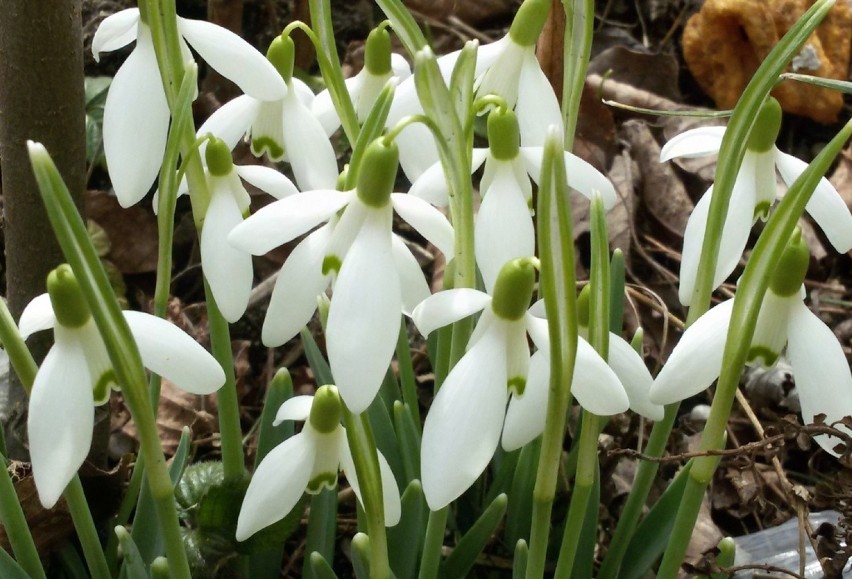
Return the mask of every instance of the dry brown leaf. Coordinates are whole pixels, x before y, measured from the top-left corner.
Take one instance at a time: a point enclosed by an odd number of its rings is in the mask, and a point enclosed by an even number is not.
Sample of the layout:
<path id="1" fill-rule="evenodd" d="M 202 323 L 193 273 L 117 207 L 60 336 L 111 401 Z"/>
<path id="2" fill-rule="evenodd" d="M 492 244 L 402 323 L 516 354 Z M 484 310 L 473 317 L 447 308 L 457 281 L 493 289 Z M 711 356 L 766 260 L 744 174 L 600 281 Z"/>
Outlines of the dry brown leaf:
<path id="1" fill-rule="evenodd" d="M 472 25 L 489 20 L 498 19 L 511 13 L 517 4 L 512 0 L 479 0 L 475 2 L 467 2 L 456 0 L 405 0 L 405 5 L 421 14 L 437 20 L 444 21 L 452 17 L 457 18 L 463 22 Z"/>
<path id="2" fill-rule="evenodd" d="M 665 53 L 653 53 L 634 50 L 622 45 L 609 48 L 601 52 L 590 61 L 589 68 L 589 74 L 599 74 L 615 81 L 629 85 L 636 89 L 675 101 L 681 101 L 682 97 L 678 86 L 679 70 L 678 62 L 673 55 Z"/>
<path id="3" fill-rule="evenodd" d="M 138 205 L 127 208 L 122 208 L 115 197 L 103 191 L 89 190 L 85 196 L 85 208 L 88 218 L 97 223 L 107 233 L 111 245 L 109 253 L 105 256 L 124 274 L 146 273 L 156 271 L 158 255 L 158 238 L 156 218 L 152 213 Z"/>
<path id="4" fill-rule="evenodd" d="M 848 147 L 841 152 L 837 166 L 829 179 L 838 191 L 848 207 L 852 210 L 852 147 Z"/>

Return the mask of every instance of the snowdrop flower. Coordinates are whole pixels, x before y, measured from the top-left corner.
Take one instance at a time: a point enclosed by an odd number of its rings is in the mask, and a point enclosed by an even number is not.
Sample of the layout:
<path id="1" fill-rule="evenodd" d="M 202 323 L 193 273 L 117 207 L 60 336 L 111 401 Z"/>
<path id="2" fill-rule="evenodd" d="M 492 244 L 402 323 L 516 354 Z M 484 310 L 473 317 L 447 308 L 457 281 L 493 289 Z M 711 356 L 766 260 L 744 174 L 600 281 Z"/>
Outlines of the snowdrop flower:
<path id="1" fill-rule="evenodd" d="M 247 166 L 235 166 L 232 161 L 230 149 L 223 141 L 213 137 L 206 148 L 206 174 L 211 196 L 204 218 L 200 242 L 202 268 L 217 304 L 226 320 L 234 323 L 243 315 L 248 303 L 253 281 L 252 255 L 237 249 L 227 242 L 227 236 L 249 211 L 250 198 L 241 182 L 241 178 L 279 199 L 299 192 L 290 180 L 274 169 L 255 165 Z"/>
<path id="2" fill-rule="evenodd" d="M 734 270 L 746 246 L 752 225 L 757 217 L 765 219 L 771 206 L 779 196 L 776 184 L 776 169 L 785 183 L 790 186 L 806 168 L 806 163 L 777 149 L 775 143 L 780 127 L 782 111 L 776 99 L 770 97 L 761 108 L 748 142 L 746 152 L 733 189 L 723 231 L 713 287 L 718 287 Z M 839 194 L 826 178 L 822 178 L 806 207 L 806 211 L 813 217 L 837 251 L 845 253 L 852 249 L 852 216 Z M 690 305 L 695 284 L 713 189 L 712 185 L 696 206 L 688 221 L 685 233 L 680 275 L 679 297 L 682 304 Z M 724 133 L 725 127 L 704 127 L 687 131 L 670 140 L 661 150 L 661 162 L 678 157 L 699 157 L 718 153 Z"/>
<path id="3" fill-rule="evenodd" d="M 109 400 L 110 387 L 118 387 L 105 346 L 70 267 L 62 264 L 48 276 L 48 293 L 37 297 L 28 304 L 21 316 L 20 331 L 24 338 L 37 331 L 53 328 L 55 343 L 48 353 L 35 378 L 29 403 L 28 432 L 34 479 L 41 503 L 46 508 L 52 508 L 87 456 L 91 443 L 94 415 L 93 406 L 103 404 Z M 225 381 L 224 372 L 214 358 L 189 336 L 167 321 L 145 313 L 126 311 L 124 315 L 136 342 L 144 364 L 153 372 L 162 376 L 188 392 L 202 395 L 214 393 Z"/>
<path id="4" fill-rule="evenodd" d="M 454 232 L 446 217 L 426 202 L 406 194 L 391 193 L 395 181 L 398 159 L 397 147 L 381 138 L 368 146 L 358 174 L 356 188 L 350 191 L 318 190 L 291 196 L 266 206 L 233 229 L 228 241 L 239 249 L 257 255 L 263 254 L 327 221 L 326 225 L 315 231 L 298 245 L 283 266 L 272 295 L 262 334 L 264 343 L 273 347 L 289 340 L 308 322 L 316 307 L 316 296 L 324 291 L 335 272 L 336 276 L 326 330 L 329 361 L 341 395 L 352 413 L 364 412 L 375 397 L 396 347 L 401 312 L 409 312 L 430 293 L 419 266 L 411 253 L 391 230 L 394 210 L 446 255 L 453 255 Z M 360 338 L 368 330 L 370 339 Z"/>
<path id="5" fill-rule="evenodd" d="M 319 388 L 314 396 L 297 396 L 286 401 L 278 411 L 274 424 L 278 425 L 285 420 L 306 421 L 301 433 L 289 438 L 269 452 L 255 472 L 248 487 L 238 518 L 236 537 L 238 541 L 244 541 L 260 530 L 282 519 L 293 509 L 305 491 L 317 495 L 323 488 L 334 489 L 337 484 L 338 471 L 342 469 L 358 500 L 363 504 L 361 492 L 345 429 L 340 423 L 342 411 L 340 399 L 335 386 L 327 385 Z M 379 451 L 378 455 L 382 486 L 385 521 L 388 526 L 395 526 L 401 518 L 400 494 L 392 472 L 384 456 Z"/>
<path id="6" fill-rule="evenodd" d="M 540 176 L 544 147 L 519 147 L 519 128 L 517 115 L 510 110 L 496 108 L 489 114 L 487 125 L 489 149 L 474 149 L 472 167 L 474 171 L 484 164 L 484 171 L 480 186 L 482 200 L 475 222 L 475 249 L 477 260 L 487 291 L 491 291 L 501 267 L 510 259 L 534 255 L 535 235 L 531 211 L 532 193 L 530 178 L 538 184 Z M 617 200 L 615 189 L 609 180 L 592 166 L 573 154 L 564 152 L 568 185 L 590 198 L 596 191 L 601 193 L 605 209 L 613 207 Z M 435 205 L 444 206 L 448 205 L 448 189 L 442 166 L 438 161 L 413 183 L 409 193 L 422 198 Z"/>
<path id="7" fill-rule="evenodd" d="M 293 77 L 295 49 L 293 41 L 289 37 L 279 36 L 270 45 L 267 56 L 286 85 L 287 91 L 278 99 L 260 99 L 248 94 L 233 99 L 211 115 L 198 131 L 199 136 L 209 132 L 222 139 L 232 150 L 243 136 L 250 142 L 252 151 L 257 157 L 266 154 L 271 161 L 287 160 L 291 163 L 297 184 L 302 190 L 333 189 L 336 185 L 338 174 L 336 155 L 324 129 L 310 109 L 314 96 L 305 83 Z"/>
<path id="8" fill-rule="evenodd" d="M 352 100 L 359 122 L 364 122 L 382 90 L 391 78 L 402 80 L 411 76 L 410 67 L 405 59 L 400 55 L 392 52 L 390 35 L 384 26 L 371 31 L 365 43 L 364 65 L 361 71 L 354 76 L 346 80 L 346 86 Z M 340 119 L 333 104 L 329 91 L 326 89 L 319 93 L 313 101 L 311 107 L 314 114 L 320 121 L 327 134 L 332 134 L 340 125 Z"/>
<path id="9" fill-rule="evenodd" d="M 535 372 L 549 376 L 549 362 L 544 361 L 545 368 L 531 367 L 527 333 L 539 347 L 547 344 L 547 322 L 527 311 L 535 281 L 532 258 L 520 258 L 507 263 L 501 270 L 492 295 L 468 288 L 443 291 L 431 296 L 416 308 L 412 317 L 421 333 L 427 335 L 436 329 L 482 310 L 481 316 L 470 339 L 467 352 L 450 372 L 434 400 L 425 421 L 421 449 L 421 462 L 423 489 L 430 510 L 441 509 L 462 494 L 484 470 L 491 459 L 503 433 L 504 444 L 522 438 L 526 434 L 512 430 L 538 418 L 536 408 L 526 407 L 512 424 L 503 424 L 510 395 L 523 399 L 528 388 L 528 374 Z M 627 410 L 628 400 L 617 378 L 587 343 L 579 348 L 578 359 L 588 357 L 591 365 L 588 369 L 592 406 L 602 414 L 613 414 Z"/>
<path id="10" fill-rule="evenodd" d="M 107 17 L 100 25 L 93 39 L 92 50 L 96 61 L 101 53 L 116 50 L 136 39 L 136 46 L 114 77 L 105 102 L 103 125 L 104 150 L 112 183 L 120 204 L 126 208 L 141 200 L 155 181 L 161 165 L 167 138 L 170 114 L 157 62 L 150 30 L 137 8 L 129 8 Z M 286 91 L 285 85 L 270 63 L 243 39 L 226 29 L 211 23 L 178 17 L 178 28 L 185 62 L 192 59 L 186 41 L 201 55 L 210 66 L 235 83 L 246 93 L 259 100 L 273 100 L 282 98 Z"/>
<path id="11" fill-rule="evenodd" d="M 841 346 L 831 330 L 803 304 L 804 290 L 802 285 L 808 265 L 809 251 L 798 230 L 794 235 L 773 275 L 762 303 L 749 355 L 749 361 L 771 366 L 775 364 L 786 344 L 786 352 L 792 368 L 801 404 L 801 411 L 805 423 L 812 423 L 818 414 L 825 414 L 827 424 L 852 414 L 852 375 Z M 706 389 L 720 375 L 726 339 L 733 309 L 733 300 L 728 300 L 712 308 L 687 329 L 653 384 L 650 395 L 654 402 L 668 404 L 685 399 Z M 833 448 L 837 442 L 834 438 L 820 435 L 815 440 L 828 452 L 837 456 Z M 852 430 L 839 426 L 851 435 Z"/>
<path id="12" fill-rule="evenodd" d="M 611 401 L 618 400 L 623 405 L 623 395 L 626 394 L 630 409 L 649 420 L 658 421 L 664 417 L 664 406 L 650 402 L 649 394 L 653 379 L 642 358 L 627 341 L 615 333 L 609 332 L 609 347 L 607 361 L 603 360 L 587 341 L 589 326 L 589 303 L 590 286 L 586 285 L 580 294 L 577 303 L 579 339 L 571 390 L 580 405 L 588 411 L 598 415 L 610 415 L 624 410 L 614 410 Z M 507 451 L 515 450 L 530 442 L 543 432 L 546 416 L 550 375 L 549 348 L 549 336 L 545 333 L 535 342 L 539 349 L 532 357 L 526 389 L 522 397 L 513 396 L 509 404 L 503 431 L 502 446 Z M 545 318 L 544 303 L 540 300 L 530 309 L 530 313 L 537 317 Z M 617 380 L 617 385 L 612 381 L 613 375 Z"/>

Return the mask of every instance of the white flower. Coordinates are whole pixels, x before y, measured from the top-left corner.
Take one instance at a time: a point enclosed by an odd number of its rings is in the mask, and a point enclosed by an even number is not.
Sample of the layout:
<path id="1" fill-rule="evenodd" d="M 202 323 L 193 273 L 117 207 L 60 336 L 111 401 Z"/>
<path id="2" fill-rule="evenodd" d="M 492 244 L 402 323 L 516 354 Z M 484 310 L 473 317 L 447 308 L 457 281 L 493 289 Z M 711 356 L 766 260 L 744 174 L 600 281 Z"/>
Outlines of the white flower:
<path id="1" fill-rule="evenodd" d="M 310 109 L 314 95 L 304 82 L 292 77 L 294 47 L 291 38 L 278 37 L 271 43 L 267 56 L 277 68 L 276 76 L 283 77 L 288 91 L 277 99 L 260 99 L 248 94 L 233 99 L 211 115 L 198 131 L 199 135 L 211 133 L 226 142 L 232 150 L 243 136 L 250 141 L 252 152 L 258 156 L 265 154 L 273 161 L 287 160 L 291 163 L 297 184 L 303 190 L 334 189 L 338 175 L 336 155 L 324 129 Z"/>
<path id="2" fill-rule="evenodd" d="M 91 442 L 94 417 L 94 405 L 104 404 L 109 398 L 110 386 L 117 387 L 116 380 L 104 343 L 87 308 L 76 308 L 73 299 L 53 305 L 49 294 L 42 294 L 29 303 L 20 317 L 20 331 L 24 338 L 37 331 L 53 328 L 55 343 L 48 353 L 36 376 L 29 403 L 28 432 L 34 479 L 41 503 L 46 508 L 52 507 L 87 456 Z M 145 313 L 126 311 L 124 315 L 146 367 L 189 392 L 202 395 L 214 393 L 225 381 L 224 372 L 212 356 L 189 336 L 167 321 Z M 73 283 L 72 292 L 82 300 L 69 266 L 61 266 L 50 275 L 67 289 Z M 66 298 L 70 294 L 66 291 L 56 294 Z"/>
<path id="3" fill-rule="evenodd" d="M 807 249 L 803 241 L 797 240 L 804 249 L 804 258 L 797 266 L 789 260 L 780 264 L 763 300 L 749 354 L 749 361 L 773 366 L 785 347 L 792 367 L 801 405 L 802 416 L 806 423 L 812 423 L 817 414 L 825 414 L 826 425 L 852 413 L 852 375 L 841 346 L 831 330 L 803 304 L 804 288 L 800 285 L 807 267 Z M 721 373 L 725 344 L 733 309 L 733 300 L 728 300 L 709 310 L 686 330 L 653 384 L 650 394 L 652 402 L 667 404 L 682 400 L 705 390 Z M 837 442 L 834 438 L 820 435 L 815 439 L 826 451 L 837 456 L 833 449 Z M 851 435 L 852 430 L 841 427 Z"/>
<path id="4" fill-rule="evenodd" d="M 277 412 L 274 425 L 286 420 L 306 421 L 301 432 L 289 438 L 269 452 L 254 473 L 244 499 L 238 519 L 236 537 L 238 541 L 244 541 L 258 531 L 280 520 L 293 509 L 305 491 L 315 495 L 325 488 L 336 488 L 338 471 L 342 470 L 358 499 L 363 506 L 362 495 L 349 445 L 345 428 L 339 424 L 340 414 L 340 403 L 334 386 L 322 386 L 315 396 L 297 396 L 286 401 Z M 401 518 L 400 496 L 393 474 L 384 456 L 379 451 L 378 455 L 382 486 L 385 522 L 387 526 L 395 526 Z"/>
<path id="5" fill-rule="evenodd" d="M 718 287 L 734 270 L 746 246 L 752 225 L 757 217 L 766 218 L 771 206 L 780 195 L 776 183 L 776 169 L 785 183 L 790 186 L 808 165 L 793 156 L 780 152 L 774 143 L 780 124 L 781 108 L 774 99 L 769 99 L 762 109 L 754 129 L 732 192 L 722 235 L 713 287 Z M 821 228 L 837 251 L 845 253 L 852 249 L 852 216 L 839 194 L 826 178 L 822 178 L 806 206 L 806 210 Z M 690 305 L 694 290 L 713 189 L 712 185 L 697 204 L 688 221 L 685 233 L 680 275 L 679 297 L 682 304 Z M 699 157 L 718 153 L 724 133 L 725 127 L 703 127 L 684 132 L 671 140 L 661 149 L 661 162 L 680 157 Z"/>
<path id="6" fill-rule="evenodd" d="M 141 20 L 138 8 L 130 8 L 107 17 L 97 30 L 91 47 L 96 61 L 101 53 L 116 50 L 136 39 L 136 46 L 114 77 L 105 102 L 103 125 L 104 149 L 111 180 L 120 204 L 127 208 L 142 199 L 157 177 L 166 145 L 170 113 L 157 63 L 150 28 Z M 281 99 L 287 89 L 272 65 L 250 45 L 233 33 L 221 27 L 204 21 L 190 20 L 178 17 L 178 29 L 181 35 L 181 46 L 185 62 L 193 59 L 184 40 L 197 50 L 210 66 L 235 83 L 245 92 L 261 100 Z"/>
<path id="7" fill-rule="evenodd" d="M 207 161 L 205 171 L 211 196 L 204 218 L 200 240 L 202 267 L 216 302 L 225 319 L 230 322 L 236 322 L 245 311 L 249 300 L 253 279 L 252 254 L 237 249 L 227 242 L 227 237 L 249 211 L 250 198 L 241 182 L 241 178 L 278 199 L 297 193 L 296 188 L 289 179 L 274 169 L 257 165 L 237 166 L 232 164 L 230 150 L 223 141 L 216 139 L 205 148 Z"/>
<path id="8" fill-rule="evenodd" d="M 377 141 L 366 152 L 356 188 L 345 192 L 330 190 L 311 191 L 288 197 L 264 207 L 233 230 L 228 239 L 235 247 L 256 255 L 263 254 L 329 220 L 327 225 L 314 232 L 299 244 L 283 266 L 275 287 L 263 329 L 263 341 L 268 345 L 278 345 L 293 337 L 310 318 L 316 306 L 316 296 L 325 290 L 334 272 L 338 272 L 330 307 L 326 331 L 329 362 L 341 395 L 349 408 L 356 413 L 364 411 L 375 397 L 394 352 L 399 330 L 399 317 L 402 312 L 409 312 L 430 293 L 419 266 L 411 253 L 391 230 L 393 209 L 444 254 L 452 255 L 454 239 L 452 228 L 444 215 L 424 201 L 405 194 L 391 193 L 396 172 L 396 151 Z"/>
<path id="9" fill-rule="evenodd" d="M 484 162 L 484 171 L 480 186 L 482 200 L 477 214 L 474 232 L 477 263 L 483 278 L 486 290 L 490 292 L 501 267 L 511 259 L 534 255 L 535 234 L 531 212 L 532 192 L 530 177 L 538 185 L 541 172 L 543 147 L 520 147 L 517 116 L 511 111 L 497 109 L 491 112 L 488 118 L 489 149 L 473 149 L 471 170 L 476 171 Z M 568 185 L 590 199 L 597 191 L 602 197 L 604 207 L 609 210 L 617 201 L 616 192 L 611 182 L 591 165 L 569 152 L 564 152 Z M 448 205 L 448 187 L 441 163 L 435 163 L 413 183 L 409 193 L 439 206 Z"/>
<path id="10" fill-rule="evenodd" d="M 507 449 L 521 446 L 539 434 L 543 428 L 541 402 L 546 406 L 549 365 L 547 358 L 538 353 L 531 367 L 527 333 L 538 347 L 547 347 L 547 322 L 526 310 L 535 280 L 530 259 L 518 259 L 506 264 L 502 270 L 493 297 L 473 289 L 457 289 L 440 292 L 427 299 L 415 309 L 412 317 L 421 333 L 426 336 L 435 329 L 481 311 L 481 316 L 471 336 L 466 353 L 452 369 L 435 397 L 425 421 L 421 449 L 421 468 L 424 494 L 430 509 L 436 510 L 444 507 L 468 489 L 489 464 L 503 432 L 503 444 Z M 590 408 L 597 413 L 614 414 L 628 409 L 628 399 L 617 377 L 588 344 L 581 340 L 578 351 L 577 380 L 587 379 Z M 505 414 L 510 392 L 516 400 L 526 400 L 529 385 L 528 373 L 533 380 L 544 383 L 543 391 L 533 392 L 533 404 L 517 406 L 511 419 Z M 529 437 L 530 429 L 539 431 Z"/>

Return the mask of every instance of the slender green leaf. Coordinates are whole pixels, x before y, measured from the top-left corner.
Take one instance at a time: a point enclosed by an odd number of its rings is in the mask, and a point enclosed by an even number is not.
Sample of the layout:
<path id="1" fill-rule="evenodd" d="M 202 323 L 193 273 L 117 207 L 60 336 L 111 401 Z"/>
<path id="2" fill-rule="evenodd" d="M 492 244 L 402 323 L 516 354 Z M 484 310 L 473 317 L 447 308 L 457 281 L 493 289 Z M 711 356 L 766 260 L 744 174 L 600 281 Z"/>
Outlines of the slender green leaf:
<path id="1" fill-rule="evenodd" d="M 315 578 L 316 579 L 337 579 L 337 576 L 325 558 L 319 552 L 312 552 L 306 562 L 306 576 Z"/>
<path id="2" fill-rule="evenodd" d="M 148 574 L 143 560 L 130 533 L 122 526 L 117 526 L 114 531 L 118 537 L 121 548 L 124 556 L 123 571 L 123 576 L 127 579 L 148 579 Z"/>
<path id="3" fill-rule="evenodd" d="M 520 538 L 515 545 L 513 558 L 512 579 L 522 579 L 526 576 L 526 571 L 528 555 L 528 547 L 526 541 Z"/>
<path id="4" fill-rule="evenodd" d="M 414 577 L 421 546 L 424 538 L 426 526 L 427 508 L 420 481 L 412 480 L 401 496 L 401 520 L 388 535 L 389 558 L 392 571 L 399 578 L 407 578 Z"/>
<path id="5" fill-rule="evenodd" d="M 334 561 L 334 556 L 337 516 L 337 492 L 324 488 L 319 494 L 311 496 L 305 553 L 311 553 L 311 557 L 305 560 L 303 572 L 309 577 L 318 569 L 313 559 L 315 554 L 325 561 Z M 313 576 L 317 578 L 325 576 L 314 574 Z"/>
<path id="6" fill-rule="evenodd" d="M 9 579 L 31 579 L 30 575 L 3 549 L 0 549 L 0 576 Z"/>
<path id="7" fill-rule="evenodd" d="M 501 494 L 488 506 L 481 516 L 471 528 L 459 541 L 456 547 L 446 559 L 443 569 L 445 578 L 466 577 L 474 565 L 478 556 L 484 549 L 496 531 L 506 512 L 508 499 L 506 494 Z"/>
<path id="8" fill-rule="evenodd" d="M 409 405 L 398 401 L 394 406 L 394 423 L 397 439 L 399 443 L 399 450 L 402 462 L 403 478 L 406 484 L 420 477 L 420 432 Z"/>
<path id="9" fill-rule="evenodd" d="M 370 538 L 364 533 L 357 533 L 353 538 L 351 544 L 351 549 L 353 568 L 356 579 L 370 579 Z"/>
<path id="10" fill-rule="evenodd" d="M 263 408 L 259 421 L 260 425 L 258 431 L 256 456 L 255 461 L 255 470 L 270 450 L 294 434 L 294 425 L 292 421 L 287 421 L 276 427 L 272 427 L 278 410 L 285 401 L 293 396 L 293 385 L 291 376 L 286 368 L 280 368 L 269 383 Z"/>

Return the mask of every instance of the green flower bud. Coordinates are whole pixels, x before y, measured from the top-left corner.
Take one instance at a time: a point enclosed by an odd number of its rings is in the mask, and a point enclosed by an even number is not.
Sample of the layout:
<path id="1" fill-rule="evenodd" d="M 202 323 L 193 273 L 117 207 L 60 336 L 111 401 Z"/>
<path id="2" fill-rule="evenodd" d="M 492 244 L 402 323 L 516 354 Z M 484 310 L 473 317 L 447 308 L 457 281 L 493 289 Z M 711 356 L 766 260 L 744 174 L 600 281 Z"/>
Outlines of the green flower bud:
<path id="1" fill-rule="evenodd" d="M 805 241 L 802 237 L 801 230 L 797 227 L 794 231 L 789 242 L 785 248 L 780 260 L 771 277 L 769 287 L 772 292 L 781 297 L 788 297 L 798 293 L 805 278 L 810 260 L 810 252 Z"/>
<path id="2" fill-rule="evenodd" d="M 391 42 L 390 35 L 386 29 L 382 27 L 373 29 L 367 37 L 365 49 L 365 60 L 364 67 L 370 73 L 376 76 L 382 76 L 391 72 Z"/>
<path id="3" fill-rule="evenodd" d="M 378 208 L 385 207 L 389 202 L 396 180 L 399 156 L 398 147 L 394 141 L 388 142 L 380 137 L 372 142 L 365 151 L 357 177 L 356 188 L 358 197 L 367 207 Z"/>
<path id="4" fill-rule="evenodd" d="M 80 288 L 72 270 L 68 264 L 62 264 L 48 274 L 47 285 L 48 293 L 58 323 L 69 328 L 78 328 L 83 326 L 91 317 L 90 309 Z"/>
<path id="5" fill-rule="evenodd" d="M 758 115 L 748 139 L 747 149 L 756 152 L 765 152 L 770 150 L 775 144 L 780 130 L 782 115 L 782 110 L 780 105 L 776 99 L 772 97 L 768 97 L 759 110 Z"/>
<path id="6" fill-rule="evenodd" d="M 320 386 L 315 395 L 310 412 L 309 419 L 310 424 L 318 433 L 327 434 L 332 432 L 339 427 L 342 414 L 342 409 L 341 402 L 337 388 L 332 385 Z"/>
<path id="7" fill-rule="evenodd" d="M 586 284 L 578 295 L 576 303 L 576 309 L 577 321 L 579 328 L 588 329 L 590 324 L 590 302 L 591 286 L 590 284 Z"/>
<path id="8" fill-rule="evenodd" d="M 517 158 L 519 151 L 519 126 L 516 114 L 510 110 L 495 109 L 489 115 L 487 121 L 487 129 L 490 151 L 495 159 L 508 161 Z"/>
<path id="9" fill-rule="evenodd" d="M 535 284 L 535 268 L 530 258 L 517 258 L 506 263 L 500 271 L 495 284 L 491 307 L 494 313 L 503 320 L 512 321 L 520 320 L 525 314 L 530 304 Z"/>
<path id="10" fill-rule="evenodd" d="M 205 157 L 209 173 L 213 176 L 220 177 L 229 175 L 233 169 L 233 162 L 230 149 L 224 141 L 215 137 L 211 137 L 206 148 Z"/>
<path id="11" fill-rule="evenodd" d="M 552 3 L 551 0 L 525 0 L 519 9 L 513 21 L 509 31 L 509 36 L 516 44 L 526 47 L 535 45 L 540 34 L 548 17 Z"/>
<path id="12" fill-rule="evenodd" d="M 288 36 L 283 35 L 274 39 L 270 44 L 266 57 L 273 65 L 279 73 L 285 82 L 290 82 L 293 74 L 295 55 L 295 46 L 293 40 Z"/>

